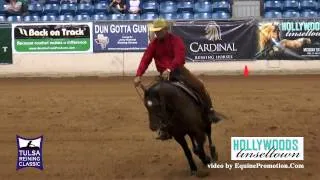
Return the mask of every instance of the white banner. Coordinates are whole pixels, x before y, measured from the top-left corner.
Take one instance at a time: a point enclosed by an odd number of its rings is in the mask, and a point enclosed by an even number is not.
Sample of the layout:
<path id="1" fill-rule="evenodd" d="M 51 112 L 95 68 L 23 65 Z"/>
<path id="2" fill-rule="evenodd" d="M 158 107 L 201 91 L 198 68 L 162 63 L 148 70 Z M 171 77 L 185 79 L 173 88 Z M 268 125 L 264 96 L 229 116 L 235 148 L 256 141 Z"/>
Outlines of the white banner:
<path id="1" fill-rule="evenodd" d="M 231 160 L 304 160 L 304 137 L 231 137 Z"/>

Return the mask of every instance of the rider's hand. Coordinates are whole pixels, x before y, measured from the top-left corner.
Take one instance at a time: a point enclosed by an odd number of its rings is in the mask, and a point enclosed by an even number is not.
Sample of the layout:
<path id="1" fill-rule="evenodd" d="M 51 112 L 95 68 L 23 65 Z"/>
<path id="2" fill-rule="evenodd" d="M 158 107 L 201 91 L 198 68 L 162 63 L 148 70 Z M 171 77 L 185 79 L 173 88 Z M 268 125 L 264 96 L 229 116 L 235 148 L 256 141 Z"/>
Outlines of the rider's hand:
<path id="1" fill-rule="evenodd" d="M 163 75 L 161 75 L 163 79 L 168 80 L 169 80 L 170 72 L 171 72 L 170 69 L 166 69 L 162 74 Z"/>
<path id="2" fill-rule="evenodd" d="M 134 79 L 134 83 L 135 87 L 139 86 L 141 82 L 141 77 L 140 76 L 136 76 Z"/>

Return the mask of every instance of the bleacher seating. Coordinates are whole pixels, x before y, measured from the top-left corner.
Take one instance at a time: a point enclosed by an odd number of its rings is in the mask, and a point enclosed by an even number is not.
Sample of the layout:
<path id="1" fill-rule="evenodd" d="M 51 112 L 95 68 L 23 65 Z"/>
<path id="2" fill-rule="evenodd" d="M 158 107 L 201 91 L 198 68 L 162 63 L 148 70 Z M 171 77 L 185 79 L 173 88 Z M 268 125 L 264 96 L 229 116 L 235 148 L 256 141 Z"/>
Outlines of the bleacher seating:
<path id="1" fill-rule="evenodd" d="M 300 13 L 300 17 L 307 18 L 318 17 L 318 13 L 316 11 L 307 9 L 305 10 L 304 10 Z"/>
<path id="2" fill-rule="evenodd" d="M 54 21 L 87 21 L 91 20 L 95 21 L 102 20 L 151 20 L 160 17 L 170 20 L 217 19 L 228 19 L 232 18 L 232 7 L 231 0 L 140 0 L 140 6 L 141 10 L 139 14 L 130 14 L 128 11 L 122 15 L 111 14 L 107 12 L 107 7 L 111 0 L 33 0 L 29 0 L 28 13 L 25 17 L 17 16 L 10 16 L 5 12 L 4 3 L 0 3 L 0 22 L 6 22 L 4 21 L 15 22 Z M 320 0 L 263 0 L 262 15 L 265 18 L 301 18 L 320 17 Z M 129 0 L 126 0 L 127 8 L 129 5 Z"/>
<path id="3" fill-rule="evenodd" d="M 86 14 L 79 14 L 75 16 L 74 20 L 77 21 L 90 21 L 91 19 L 90 15 Z"/>
<path id="4" fill-rule="evenodd" d="M 320 15 L 320 0 L 264 0 L 263 7 L 263 14 L 262 14 L 264 18 L 306 18 L 319 17 Z"/>
<path id="5" fill-rule="evenodd" d="M 146 12 L 148 13 L 143 13 L 141 16 L 141 20 L 151 20 L 155 19 L 159 17 L 158 14 L 159 13 L 151 12 Z"/>
<path id="6" fill-rule="evenodd" d="M 140 18 L 140 14 L 134 14 L 128 13 L 130 14 L 126 14 L 125 17 L 126 20 L 140 20 L 141 16 Z"/>
<path id="7" fill-rule="evenodd" d="M 97 21 L 108 20 L 108 18 L 105 14 L 101 13 L 97 14 L 92 15 L 92 20 Z"/>
<path id="8" fill-rule="evenodd" d="M 62 14 L 58 16 L 57 20 L 60 21 L 73 21 L 74 16 L 73 16 L 70 14 Z"/>
<path id="9" fill-rule="evenodd" d="M 194 9 L 194 4 L 193 0 L 185 0 L 183 1 L 179 1 L 177 4 L 177 11 L 178 13 L 183 12 L 190 12 L 192 13 Z"/>
<path id="10" fill-rule="evenodd" d="M 7 15 L 4 9 L 4 4 L 0 2 L 0 22 L 10 21 L 11 22 L 15 22 L 52 21 L 65 21 L 114 20 L 151 20 L 160 17 L 170 20 L 217 19 L 228 19 L 232 18 L 232 7 L 231 0 L 140 0 L 140 6 L 141 10 L 139 14 L 131 14 L 127 11 L 124 15 L 110 14 L 107 11 L 107 7 L 111 0 L 33 0 L 29 0 L 28 13 L 25 17 L 18 16 L 16 17 Z M 264 0 L 263 3 L 262 16 L 265 18 L 301 18 L 320 17 L 320 0 Z M 127 8 L 129 5 L 129 0 L 126 0 Z M 44 1 L 44 5 L 40 3 Z"/>
<path id="11" fill-rule="evenodd" d="M 6 17 L 4 15 L 0 15 L 0 22 L 6 22 Z"/>
<path id="12" fill-rule="evenodd" d="M 29 0 L 28 13 L 25 17 L 9 17 L 7 16 L 2 4 L 0 8 L 0 22 L 6 21 L 17 22 L 23 21 L 27 22 L 40 21 L 78 21 L 91 20 L 95 21 L 104 20 L 151 20 L 160 17 L 170 20 L 214 19 L 229 19 L 232 15 L 232 6 L 229 0 L 140 0 L 140 6 L 141 10 L 139 14 L 131 14 L 127 11 L 124 15 L 109 14 L 107 11 L 107 7 L 111 0 L 33 0 Z M 126 0 L 127 7 L 129 7 L 129 0 Z M 305 12 L 304 15 L 310 14 L 310 12 Z M 307 1 L 316 1 L 314 0 L 304 0 Z M 307 2 L 306 7 L 310 4 Z M 41 2 L 45 2 L 42 5 Z"/>
<path id="13" fill-rule="evenodd" d="M 173 20 L 177 19 L 177 13 L 162 13 L 164 14 L 160 14 L 159 17 L 169 20 Z"/>
<path id="14" fill-rule="evenodd" d="M 160 2 L 159 12 L 163 14 L 166 13 L 176 13 L 177 11 L 177 3 L 173 1 L 169 0 L 171 1 L 164 1 Z"/>
<path id="15" fill-rule="evenodd" d="M 194 19 L 194 13 L 188 12 L 182 12 L 177 14 L 177 19 L 187 20 Z"/>
<path id="16" fill-rule="evenodd" d="M 56 15 L 52 14 L 46 14 L 48 15 L 44 15 L 41 17 L 41 21 L 45 21 L 50 22 L 58 20 L 57 19 Z"/>
<path id="17" fill-rule="evenodd" d="M 42 4 L 38 3 L 32 3 L 34 4 L 29 4 L 28 9 L 28 11 L 30 15 L 34 15 L 41 16 L 43 12 L 43 8 L 44 8 Z"/>
<path id="18" fill-rule="evenodd" d="M 23 21 L 23 17 L 21 16 L 9 16 L 8 18 L 7 16 L 7 21 L 10 22 L 22 22 Z"/>
<path id="19" fill-rule="evenodd" d="M 94 7 L 89 3 L 79 3 L 77 7 L 77 15 L 85 14 L 90 16 L 92 15 L 94 11 Z"/>
<path id="20" fill-rule="evenodd" d="M 43 15 L 51 15 L 58 16 L 60 13 L 60 5 L 58 4 L 51 3 L 53 4 L 45 4 L 44 7 L 43 11 Z"/>
<path id="21" fill-rule="evenodd" d="M 28 15 L 24 17 L 23 21 L 26 22 L 35 22 L 40 21 L 40 16 L 38 15 Z"/>

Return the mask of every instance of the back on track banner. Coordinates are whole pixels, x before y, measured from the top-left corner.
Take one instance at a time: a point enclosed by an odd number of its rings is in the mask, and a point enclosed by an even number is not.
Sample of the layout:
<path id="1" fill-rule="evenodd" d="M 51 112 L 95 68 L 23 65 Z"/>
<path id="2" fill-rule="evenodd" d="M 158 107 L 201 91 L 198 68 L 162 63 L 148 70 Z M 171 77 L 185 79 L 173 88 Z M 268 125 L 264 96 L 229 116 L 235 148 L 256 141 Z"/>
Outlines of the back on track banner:
<path id="1" fill-rule="evenodd" d="M 93 51 L 92 44 L 92 23 L 37 23 L 35 24 L 13 24 L 12 29 L 12 35 L 13 53 L 17 54 L 20 53 L 90 53 Z"/>

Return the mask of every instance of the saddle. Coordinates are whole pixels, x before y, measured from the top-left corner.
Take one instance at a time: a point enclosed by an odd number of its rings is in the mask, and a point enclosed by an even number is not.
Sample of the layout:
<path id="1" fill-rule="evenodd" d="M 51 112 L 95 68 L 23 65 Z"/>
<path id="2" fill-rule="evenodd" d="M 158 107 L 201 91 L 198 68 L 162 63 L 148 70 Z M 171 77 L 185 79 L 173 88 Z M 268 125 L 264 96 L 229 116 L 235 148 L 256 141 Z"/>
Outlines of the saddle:
<path id="1" fill-rule="evenodd" d="M 204 101 L 198 93 L 194 90 L 188 86 L 182 81 L 175 77 L 172 77 L 170 81 L 168 82 L 172 85 L 179 88 L 180 89 L 184 92 L 190 97 L 199 105 L 204 108 L 205 103 Z M 156 79 L 156 81 L 159 81 L 161 78 L 161 76 L 157 76 Z"/>
<path id="2" fill-rule="evenodd" d="M 181 89 L 182 90 L 192 98 L 196 103 L 200 105 L 204 103 L 203 102 L 199 95 L 198 94 L 198 93 L 193 90 L 183 83 L 184 82 L 178 81 L 172 81 L 169 83 Z"/>

